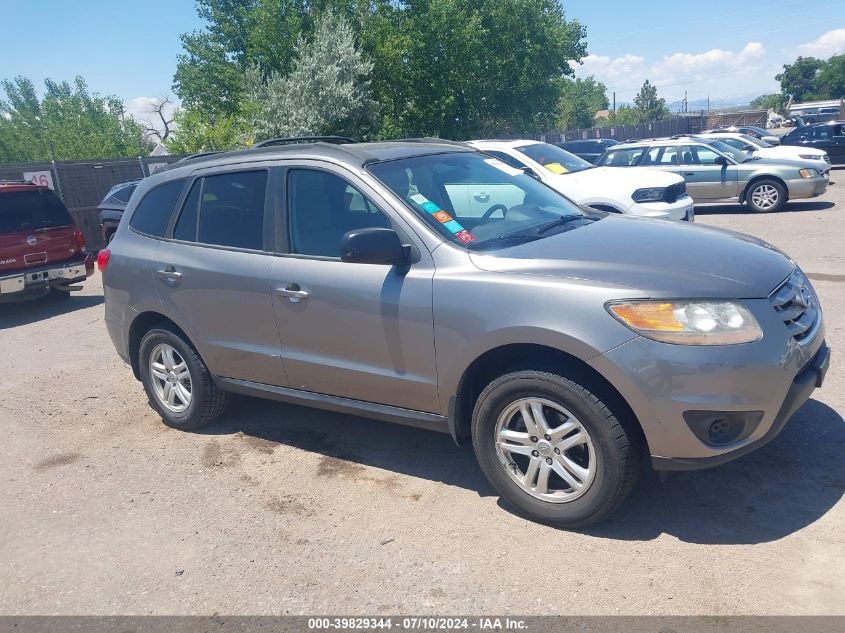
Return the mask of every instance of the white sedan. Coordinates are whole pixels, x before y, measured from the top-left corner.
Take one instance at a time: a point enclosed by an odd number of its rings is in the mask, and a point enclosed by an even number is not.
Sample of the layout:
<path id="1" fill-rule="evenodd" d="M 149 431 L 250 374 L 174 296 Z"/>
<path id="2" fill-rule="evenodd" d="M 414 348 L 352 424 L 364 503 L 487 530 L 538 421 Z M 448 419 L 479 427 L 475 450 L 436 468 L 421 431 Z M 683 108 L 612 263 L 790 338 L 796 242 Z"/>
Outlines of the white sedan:
<path id="1" fill-rule="evenodd" d="M 477 140 L 467 143 L 472 147 L 491 155 L 514 167 L 525 170 L 577 203 L 604 211 L 654 218 L 693 221 L 694 217 L 693 201 L 686 192 L 685 180 L 679 175 L 655 169 L 628 170 L 616 167 L 598 167 L 556 146 L 532 140 Z"/>
<path id="2" fill-rule="evenodd" d="M 717 133 L 701 133 L 701 137 L 716 139 L 733 147 L 740 150 L 762 158 L 818 161 L 817 169 L 823 174 L 830 171 L 830 159 L 826 151 L 814 148 L 800 146 L 780 145 L 774 146 L 748 135 L 736 133 Z"/>

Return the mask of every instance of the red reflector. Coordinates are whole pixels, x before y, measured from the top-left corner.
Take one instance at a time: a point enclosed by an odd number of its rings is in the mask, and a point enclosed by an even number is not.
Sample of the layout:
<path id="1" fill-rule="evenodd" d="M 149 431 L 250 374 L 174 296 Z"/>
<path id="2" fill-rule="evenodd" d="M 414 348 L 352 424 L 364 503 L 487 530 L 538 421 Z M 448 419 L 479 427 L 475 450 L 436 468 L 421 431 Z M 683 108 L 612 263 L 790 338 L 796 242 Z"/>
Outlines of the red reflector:
<path id="1" fill-rule="evenodd" d="M 103 249 L 99 251 L 97 258 L 97 264 L 98 268 L 102 273 L 106 268 L 110 258 L 111 252 L 107 249 Z"/>
<path id="2" fill-rule="evenodd" d="M 74 227 L 74 236 L 76 240 L 78 248 L 79 248 L 80 252 L 83 252 L 85 247 L 85 241 L 83 233 L 79 227 Z"/>

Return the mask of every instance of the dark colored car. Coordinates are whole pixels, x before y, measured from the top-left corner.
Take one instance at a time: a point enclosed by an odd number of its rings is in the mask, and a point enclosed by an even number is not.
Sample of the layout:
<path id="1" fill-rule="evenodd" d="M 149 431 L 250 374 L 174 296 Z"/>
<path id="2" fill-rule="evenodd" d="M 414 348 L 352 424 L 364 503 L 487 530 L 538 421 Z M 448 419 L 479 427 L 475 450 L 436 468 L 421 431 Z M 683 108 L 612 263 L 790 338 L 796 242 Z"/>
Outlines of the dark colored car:
<path id="1" fill-rule="evenodd" d="M 22 181 L 0 181 L 0 302 L 6 302 L 36 298 L 50 294 L 58 298 L 67 298 L 71 290 L 78 290 L 72 284 L 82 281 L 93 273 L 94 268 L 92 256 L 86 253 L 84 237 L 63 202 L 49 188 Z"/>
<path id="2" fill-rule="evenodd" d="M 100 227 L 103 238 L 108 245 L 113 237 L 128 202 L 132 194 L 135 190 L 140 180 L 132 180 L 115 185 L 108 191 L 103 200 L 98 206 L 100 217 Z"/>
<path id="3" fill-rule="evenodd" d="M 578 140 L 559 143 L 557 145 L 561 148 L 591 163 L 595 164 L 597 161 L 608 148 L 619 143 L 619 142 L 613 139 L 590 139 L 586 140 Z"/>
<path id="4" fill-rule="evenodd" d="M 840 120 L 806 126 L 794 129 L 783 137 L 782 144 L 787 145 L 810 147 L 826 151 L 832 164 L 845 164 L 845 121 Z"/>

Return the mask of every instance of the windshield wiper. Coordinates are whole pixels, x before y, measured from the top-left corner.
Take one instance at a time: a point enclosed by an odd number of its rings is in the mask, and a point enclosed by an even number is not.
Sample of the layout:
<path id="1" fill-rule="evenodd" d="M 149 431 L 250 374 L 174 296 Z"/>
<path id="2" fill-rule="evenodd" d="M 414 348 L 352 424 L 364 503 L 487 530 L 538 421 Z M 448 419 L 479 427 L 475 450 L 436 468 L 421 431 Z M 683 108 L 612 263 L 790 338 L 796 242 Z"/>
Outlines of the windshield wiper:
<path id="1" fill-rule="evenodd" d="M 562 215 L 555 219 L 535 229 L 536 234 L 541 235 L 558 226 L 562 226 L 574 221 L 583 219 L 593 221 L 596 219 L 580 215 Z"/>
<path id="2" fill-rule="evenodd" d="M 466 247 L 473 250 L 479 250 L 488 246 L 499 245 L 504 242 L 531 241 L 540 238 L 534 233 L 518 233 L 502 234 L 496 236 L 474 244 L 471 243 Z"/>

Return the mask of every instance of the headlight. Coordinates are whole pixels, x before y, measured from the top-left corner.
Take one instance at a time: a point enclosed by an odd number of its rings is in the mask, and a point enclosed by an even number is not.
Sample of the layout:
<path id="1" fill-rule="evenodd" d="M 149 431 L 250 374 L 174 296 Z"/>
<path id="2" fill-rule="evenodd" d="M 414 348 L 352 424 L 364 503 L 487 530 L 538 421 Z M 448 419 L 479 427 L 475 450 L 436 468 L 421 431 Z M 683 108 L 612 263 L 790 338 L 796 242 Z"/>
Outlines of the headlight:
<path id="1" fill-rule="evenodd" d="M 643 189 L 638 189 L 633 193 L 632 198 L 635 202 L 646 202 L 663 201 L 665 194 L 665 188 L 645 188 Z"/>
<path id="2" fill-rule="evenodd" d="M 709 302 L 691 301 L 647 301 L 613 302 L 606 304 L 611 315 L 635 332 L 647 338 L 668 343 L 694 345 L 726 345 L 752 342 L 762 338 L 762 330 L 751 312 L 742 303 L 726 301 Z"/>
<path id="3" fill-rule="evenodd" d="M 802 169 L 798 171 L 802 179 L 803 178 L 812 178 L 818 176 L 818 171 L 814 169 Z"/>
<path id="4" fill-rule="evenodd" d="M 824 159 L 823 155 L 808 155 L 804 154 L 806 155 L 799 155 L 799 158 L 809 160 L 824 160 Z"/>

